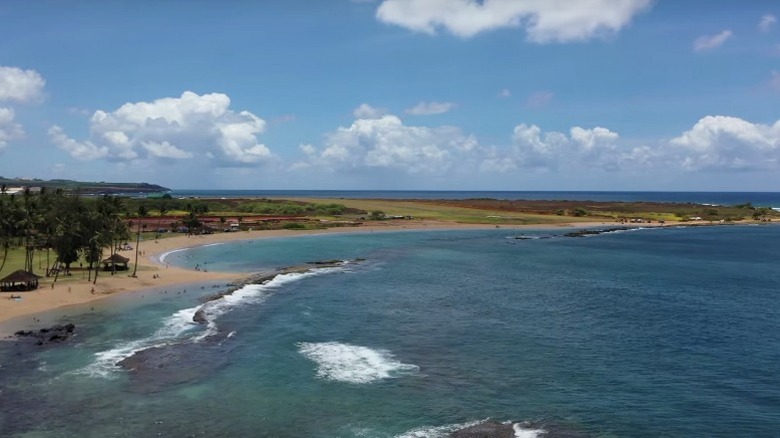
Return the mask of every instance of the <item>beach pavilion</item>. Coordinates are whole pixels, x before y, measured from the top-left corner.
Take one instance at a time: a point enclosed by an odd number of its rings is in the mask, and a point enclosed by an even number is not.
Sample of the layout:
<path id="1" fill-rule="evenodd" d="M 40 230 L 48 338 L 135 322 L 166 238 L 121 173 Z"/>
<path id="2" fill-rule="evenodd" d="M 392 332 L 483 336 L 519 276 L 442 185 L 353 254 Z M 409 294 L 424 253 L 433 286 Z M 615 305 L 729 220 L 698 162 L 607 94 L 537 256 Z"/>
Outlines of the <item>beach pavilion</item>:
<path id="1" fill-rule="evenodd" d="M 103 271 L 123 271 L 129 269 L 128 264 L 130 259 L 115 253 L 109 257 L 103 260 L 102 259 L 103 267 Z"/>
<path id="2" fill-rule="evenodd" d="M 15 291 L 29 291 L 37 289 L 39 285 L 39 280 L 41 277 L 30 272 L 20 269 L 1 279 L 0 280 L 0 291 L 6 292 Z"/>

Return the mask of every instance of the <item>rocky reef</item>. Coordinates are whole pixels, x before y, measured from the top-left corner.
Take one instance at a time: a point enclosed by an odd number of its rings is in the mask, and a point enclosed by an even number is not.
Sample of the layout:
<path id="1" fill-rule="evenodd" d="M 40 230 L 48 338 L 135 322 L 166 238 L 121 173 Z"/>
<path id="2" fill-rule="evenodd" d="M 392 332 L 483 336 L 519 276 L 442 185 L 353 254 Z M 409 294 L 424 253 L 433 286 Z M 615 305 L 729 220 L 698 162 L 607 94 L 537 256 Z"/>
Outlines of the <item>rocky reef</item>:
<path id="1" fill-rule="evenodd" d="M 36 345 L 43 346 L 41 345 L 60 343 L 65 341 L 73 335 L 75 330 L 75 325 L 71 323 L 62 325 L 58 324 L 47 328 L 42 328 L 38 330 L 22 330 L 18 331 L 14 334 L 17 339 L 27 339 Z"/>

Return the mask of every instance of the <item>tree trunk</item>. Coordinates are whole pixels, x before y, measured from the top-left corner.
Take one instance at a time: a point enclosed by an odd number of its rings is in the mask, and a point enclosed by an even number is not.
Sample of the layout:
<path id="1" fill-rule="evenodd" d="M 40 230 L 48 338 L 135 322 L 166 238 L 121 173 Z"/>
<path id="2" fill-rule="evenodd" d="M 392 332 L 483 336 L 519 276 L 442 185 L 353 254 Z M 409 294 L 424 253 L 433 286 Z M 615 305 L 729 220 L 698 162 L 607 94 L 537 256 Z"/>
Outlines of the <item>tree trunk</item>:
<path id="1" fill-rule="evenodd" d="M 139 249 L 140 239 L 141 224 L 139 219 L 138 224 L 137 233 L 137 237 L 135 249 L 135 258 L 134 269 L 132 275 L 132 277 L 136 278 L 136 275 L 138 264 Z"/>
<path id="2" fill-rule="evenodd" d="M 0 273 L 5 265 L 7 259 L 9 248 L 7 245 L 4 249 L 4 253 L 3 257 L 2 264 L 0 264 Z"/>
<path id="3" fill-rule="evenodd" d="M 100 269 L 100 260 L 102 260 L 102 255 L 103 253 L 102 248 L 99 252 L 99 255 L 96 269 L 95 270 L 95 274 L 93 282 L 93 284 L 96 284 L 98 278 L 98 274 Z"/>

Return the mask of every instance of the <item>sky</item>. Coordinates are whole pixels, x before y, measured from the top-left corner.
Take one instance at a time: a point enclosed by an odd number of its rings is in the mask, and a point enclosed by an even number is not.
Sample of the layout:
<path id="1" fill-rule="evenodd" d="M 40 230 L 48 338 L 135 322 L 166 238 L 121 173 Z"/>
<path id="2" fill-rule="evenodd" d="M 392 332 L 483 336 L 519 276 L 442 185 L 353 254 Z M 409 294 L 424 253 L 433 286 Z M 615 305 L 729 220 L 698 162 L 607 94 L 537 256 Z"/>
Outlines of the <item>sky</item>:
<path id="1" fill-rule="evenodd" d="M 531 190 L 780 191 L 780 1 L 591 0 L 268 0 L 264 1 L 168 0 L 46 1 L 0 0 L 0 177 L 155 183 L 175 189 Z"/>

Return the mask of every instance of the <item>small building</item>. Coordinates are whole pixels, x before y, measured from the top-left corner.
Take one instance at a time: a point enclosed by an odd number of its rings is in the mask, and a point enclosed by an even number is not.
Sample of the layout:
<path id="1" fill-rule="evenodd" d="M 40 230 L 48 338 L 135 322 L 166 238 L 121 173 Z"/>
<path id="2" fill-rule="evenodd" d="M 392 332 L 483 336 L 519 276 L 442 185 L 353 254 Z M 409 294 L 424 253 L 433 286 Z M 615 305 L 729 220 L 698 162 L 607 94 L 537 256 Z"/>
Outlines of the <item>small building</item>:
<path id="1" fill-rule="evenodd" d="M 41 277 L 30 272 L 20 269 L 1 279 L 0 280 L 0 291 L 6 292 L 15 291 L 29 291 L 37 289 L 39 285 L 39 280 Z"/>
<path id="2" fill-rule="evenodd" d="M 104 271 L 123 271 L 129 269 L 128 264 L 130 259 L 115 253 L 102 261 Z"/>

